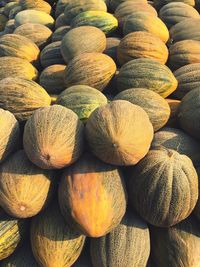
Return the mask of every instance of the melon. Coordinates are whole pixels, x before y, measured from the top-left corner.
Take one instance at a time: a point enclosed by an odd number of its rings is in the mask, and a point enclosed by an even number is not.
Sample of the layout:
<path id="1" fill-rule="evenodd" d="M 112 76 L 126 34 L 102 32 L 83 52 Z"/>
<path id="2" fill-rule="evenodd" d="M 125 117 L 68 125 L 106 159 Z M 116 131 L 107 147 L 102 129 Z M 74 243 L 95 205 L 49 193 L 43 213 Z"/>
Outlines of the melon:
<path id="1" fill-rule="evenodd" d="M 118 26 L 118 22 L 116 18 L 111 14 L 103 11 L 85 11 L 76 16 L 71 22 L 71 27 L 74 28 L 82 26 L 93 26 L 98 28 L 104 32 L 107 36 L 110 35 L 115 32 Z"/>
<path id="2" fill-rule="evenodd" d="M 48 14 L 50 14 L 52 10 L 51 6 L 47 1 L 39 0 L 20 0 L 19 3 L 23 10 L 32 10 L 30 9 L 42 11 Z"/>
<path id="3" fill-rule="evenodd" d="M 200 143 L 189 135 L 180 129 L 176 129 L 169 127 L 164 127 L 154 135 L 154 138 L 151 145 L 152 149 L 162 146 L 163 147 L 177 151 L 179 153 L 187 156 L 192 160 L 194 165 L 196 165 L 199 163 L 200 151 Z"/>
<path id="4" fill-rule="evenodd" d="M 8 215 L 1 209 L 0 210 L 0 227 L 1 231 L 0 236 L 0 260 L 2 260 L 6 258 L 12 254 L 20 243 L 23 242 L 24 239 L 27 233 L 28 224 L 27 220 L 23 219 L 17 219 L 12 217 Z"/>
<path id="5" fill-rule="evenodd" d="M 77 231 L 72 229 L 68 226 L 66 224 L 59 210 L 59 205 L 54 201 L 49 208 L 45 212 L 40 214 L 33 219 L 31 223 L 31 240 L 32 250 L 35 258 L 39 265 L 44 267 L 51 266 L 71 266 L 76 260 L 79 256 L 82 250 L 85 241 L 85 237 Z"/>
<path id="6" fill-rule="evenodd" d="M 101 11 L 105 12 L 107 11 L 107 7 L 104 1 L 100 0 L 68 0 L 66 4 L 65 3 L 65 7 L 64 11 L 66 24 L 70 24 L 73 19 L 81 13 L 87 11 Z"/>
<path id="7" fill-rule="evenodd" d="M 157 131 L 164 126 L 167 122 L 169 118 L 170 114 L 170 108 L 166 100 L 164 99 L 158 94 L 150 90 L 141 88 L 136 88 L 134 89 L 128 89 L 120 93 L 116 96 L 115 96 L 114 100 L 125 100 L 131 102 L 132 104 L 137 105 L 144 109 L 148 115 L 151 123 L 152 123 L 155 132 L 156 131 Z"/>
<path id="8" fill-rule="evenodd" d="M 200 239 L 199 222 L 192 216 L 174 226 L 167 229 L 151 227 L 152 252 L 153 258 L 156 266 L 168 267 L 169 266 L 177 267 L 181 266 L 188 267 L 195 267 L 199 265 L 200 260 L 200 256 L 198 252 L 200 248 Z"/>
<path id="9" fill-rule="evenodd" d="M 0 31 L 1 33 L 4 29 L 8 20 L 8 19 L 4 14 L 0 14 Z"/>
<path id="10" fill-rule="evenodd" d="M 110 9 L 113 11 L 115 11 L 118 6 L 122 3 L 127 1 L 131 1 L 129 0 L 109 0 L 110 4 Z M 143 4 L 143 3 L 147 3 L 147 0 L 130 0 L 134 3 L 138 3 L 136 2 Z"/>
<path id="11" fill-rule="evenodd" d="M 87 85 L 101 91 L 108 85 L 114 75 L 116 71 L 116 67 L 115 63 L 112 58 L 104 54 L 98 53 L 85 53 L 75 57 L 74 59 L 70 61 L 65 71 L 64 77 L 65 81 L 66 88 L 67 88 L 74 85 Z"/>
<path id="12" fill-rule="evenodd" d="M 40 75 L 39 82 L 40 85 L 50 94 L 58 94 L 65 90 L 64 77 L 64 71 L 66 67 L 66 65 L 58 64 L 53 65 L 49 66 L 42 71 Z"/>
<path id="13" fill-rule="evenodd" d="M 128 187 L 129 191 L 129 199 L 132 206 L 140 215 L 144 219 L 151 224 L 158 227 L 170 227 L 180 222 L 188 217 L 192 212 L 197 202 L 198 196 L 198 175 L 189 157 L 180 154 L 174 150 L 169 149 L 162 147 L 157 147 L 149 152 L 146 157 L 139 162 L 136 167 L 129 169 L 128 177 L 129 177 Z"/>
<path id="14" fill-rule="evenodd" d="M 65 26 L 67 25 L 65 20 L 65 16 L 63 12 L 62 14 L 60 14 L 57 18 L 55 22 L 55 29 L 59 29 L 57 28 Z"/>
<path id="15" fill-rule="evenodd" d="M 153 59 L 163 64 L 167 63 L 168 55 L 168 50 L 166 45 L 157 37 L 150 33 L 141 31 L 137 31 L 139 32 L 134 32 L 127 35 L 121 40 L 119 45 L 117 49 L 117 54 L 118 62 L 122 65 L 134 59 L 143 58 L 148 58 Z"/>
<path id="16" fill-rule="evenodd" d="M 120 4 L 115 11 L 115 13 L 114 14 L 117 19 L 119 23 L 119 26 L 122 28 L 125 21 L 128 17 L 130 15 L 134 15 L 135 12 L 139 12 L 140 11 L 149 13 L 150 16 L 153 17 L 158 15 L 156 11 L 152 6 L 147 3 L 142 3 L 141 5 L 141 2 L 125 1 Z"/>
<path id="17" fill-rule="evenodd" d="M 37 110 L 33 115 L 27 122 L 25 126 L 23 140 L 25 150 L 30 160 L 36 165 L 41 168 L 46 169 L 59 169 L 68 166 L 76 161 L 80 156 L 82 152 L 83 148 L 84 139 L 83 130 L 83 126 L 77 115 L 69 109 L 59 105 L 54 105 L 52 106 Z"/>
<path id="18" fill-rule="evenodd" d="M 168 3 L 175 2 L 174 0 L 153 0 L 154 6 L 158 9 L 159 9 L 163 6 L 167 5 Z M 181 2 L 187 4 L 191 6 L 195 6 L 195 0 L 176 0 L 176 2 Z"/>
<path id="19" fill-rule="evenodd" d="M 13 1 L 8 3 L 4 6 L 4 12 L 5 16 L 9 17 L 9 14 L 11 10 L 19 5 L 17 2 Z"/>
<path id="20" fill-rule="evenodd" d="M 0 133 L 0 162 L 4 161 L 19 145 L 20 130 L 18 121 L 16 119 L 13 114 L 8 111 L 1 109 L 0 110 L 0 120 L 1 124 Z"/>
<path id="21" fill-rule="evenodd" d="M 41 49 L 45 47 L 50 41 L 52 35 L 52 31 L 47 27 L 43 25 L 39 24 L 30 23 L 26 23 L 18 27 L 17 28 L 14 32 L 14 34 L 20 35 L 25 37 L 31 40 Z"/>
<path id="22" fill-rule="evenodd" d="M 195 40 L 200 41 L 200 19 L 188 18 L 178 23 L 172 27 L 171 26 L 170 32 L 170 36 L 169 45 L 173 44 L 180 41 L 187 40 Z"/>
<path id="23" fill-rule="evenodd" d="M 70 31 L 71 29 L 72 28 L 68 25 L 69 26 L 62 26 L 57 28 L 52 35 L 52 42 L 61 41 L 62 41 L 64 35 Z"/>
<path id="24" fill-rule="evenodd" d="M 103 236 L 113 230 L 120 222 L 125 213 L 126 207 L 126 193 L 123 175 L 119 169 L 109 164 L 106 164 L 90 154 L 85 154 L 74 164 L 64 170 L 59 187 L 59 200 L 61 211 L 66 220 L 66 223 L 81 231 L 84 235 L 92 237 L 98 237 Z"/>
<path id="25" fill-rule="evenodd" d="M 188 18 L 200 18 L 199 14 L 197 10 L 191 6 L 182 2 L 172 2 L 162 7 L 159 13 L 159 16 L 162 21 L 166 24 L 168 28 L 170 28 L 176 24 Z"/>
<path id="26" fill-rule="evenodd" d="M 177 69 L 183 66 L 194 63 L 200 63 L 200 42 L 195 40 L 182 40 L 184 41 L 180 41 L 172 45 L 169 49 L 169 63 L 172 67 L 173 69 Z"/>
<path id="27" fill-rule="evenodd" d="M 117 48 L 120 43 L 120 38 L 116 37 L 108 37 L 106 40 L 106 48 L 103 53 L 109 56 L 110 57 L 117 63 Z"/>
<path id="28" fill-rule="evenodd" d="M 24 10 L 18 13 L 15 17 L 15 26 L 17 27 L 23 24 L 28 23 L 36 23 L 44 25 L 51 29 L 53 29 L 54 24 L 54 20 L 53 17 L 46 13 L 42 11 L 31 9 L 27 9 L 29 10 Z"/>
<path id="29" fill-rule="evenodd" d="M 124 166 L 137 164 L 147 153 L 150 147 L 151 142 L 153 138 L 153 127 L 146 112 L 139 106 L 133 104 L 125 100 L 117 100 L 98 108 L 92 113 L 87 122 L 86 127 L 86 137 L 90 150 L 99 158 L 106 163 Z M 145 126 L 145 133 L 143 130 Z"/>
<path id="30" fill-rule="evenodd" d="M 16 34 L 6 34 L 0 38 L 0 57 L 7 56 L 16 57 L 24 59 L 33 64 L 37 64 L 39 57 L 40 50 L 39 49 L 37 45 L 31 40 L 26 37 Z"/>
<path id="31" fill-rule="evenodd" d="M 186 94 L 182 100 L 179 108 L 178 119 L 181 128 L 186 132 L 195 138 L 200 139 L 200 122 L 199 124 L 200 119 L 199 115 L 200 109 L 199 103 L 200 99 L 200 89 L 199 87 L 197 88 L 192 90 Z"/>
<path id="32" fill-rule="evenodd" d="M 153 59 L 146 59 L 142 58 L 138 59 L 132 60 L 122 66 L 117 77 L 117 85 L 118 91 L 121 91 L 132 88 L 145 88 L 153 91 L 159 94 L 165 98 L 171 94 L 172 92 L 176 90 L 178 84 L 176 79 L 170 69 L 166 66 Z"/>
<path id="33" fill-rule="evenodd" d="M 71 87 L 70 87 L 63 91 L 58 97 L 56 103 L 70 109 L 75 112 L 78 116 L 80 120 L 84 122 L 88 119 L 93 111 L 100 106 L 107 104 L 107 98 L 99 91 L 98 90 L 88 86 L 84 85 L 76 85 Z"/>
<path id="34" fill-rule="evenodd" d="M 199 87 L 200 85 L 200 63 L 192 63 L 194 64 L 189 64 L 182 67 L 178 69 L 174 72 L 174 74 L 178 82 L 178 86 L 176 90 L 173 93 L 173 94 L 176 98 L 181 100 L 187 93 L 194 89 Z"/>
<path id="35" fill-rule="evenodd" d="M 127 211 L 121 222 L 115 229 L 105 236 L 99 238 L 91 239 L 91 243 L 90 247 L 91 255 L 93 266 L 98 267 L 114 267 L 118 266 L 123 267 L 146 267 L 150 252 L 150 239 L 149 230 L 146 222 L 142 220 L 139 216 L 134 213 Z"/>
<path id="36" fill-rule="evenodd" d="M 14 19 L 17 14 L 21 11 L 23 10 L 21 6 L 19 5 L 17 5 L 17 6 L 10 10 L 9 15 L 9 19 Z"/>
<path id="37" fill-rule="evenodd" d="M 2 108 L 9 111 L 15 115 L 17 119 L 21 121 L 26 120 L 34 113 L 34 111 L 42 107 L 49 106 L 51 103 L 51 99 L 47 92 L 40 85 L 33 81 L 25 79 L 19 78 L 15 78 L 9 77 L 11 78 L 5 78 L 0 81 L 0 108 Z"/>
<path id="38" fill-rule="evenodd" d="M 10 215 L 17 218 L 26 218 L 34 216 L 44 209 L 52 198 L 55 190 L 55 179 L 56 177 L 53 171 L 42 170 L 30 162 L 25 154 L 24 150 L 20 150 L 10 156 L 7 161 L 2 164 L 0 170 L 0 204 L 3 209 Z"/>
<path id="39" fill-rule="evenodd" d="M 67 63 L 75 57 L 81 54 L 85 53 L 96 52 L 100 52 L 100 53 L 104 51 L 106 47 L 106 37 L 104 33 L 99 29 L 95 27 L 89 26 L 83 26 L 76 28 L 72 29 L 63 37 L 61 45 L 61 52 L 64 59 L 66 63 Z"/>
<path id="40" fill-rule="evenodd" d="M 159 38 L 165 43 L 168 41 L 169 37 L 169 32 L 166 26 L 162 21 L 161 19 L 155 16 L 151 16 L 148 12 L 143 11 L 137 11 L 139 12 L 134 12 L 133 14 L 128 16 L 124 22 L 123 27 L 123 31 L 124 35 L 126 35 L 132 32 L 142 31 L 151 33 Z"/>
<path id="41" fill-rule="evenodd" d="M 44 47 L 40 54 L 40 61 L 43 68 L 44 68 L 48 67 L 52 65 L 58 64 L 60 65 L 65 64 L 65 62 L 62 56 L 61 51 L 61 41 L 56 41 L 58 42 L 53 42 Z"/>

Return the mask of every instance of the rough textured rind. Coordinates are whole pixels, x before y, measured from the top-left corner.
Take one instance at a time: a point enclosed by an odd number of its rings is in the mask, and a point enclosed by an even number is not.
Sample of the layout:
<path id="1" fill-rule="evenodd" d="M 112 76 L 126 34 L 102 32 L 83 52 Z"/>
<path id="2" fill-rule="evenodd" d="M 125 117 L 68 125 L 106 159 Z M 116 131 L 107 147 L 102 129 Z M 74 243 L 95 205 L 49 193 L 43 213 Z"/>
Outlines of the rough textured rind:
<path id="1" fill-rule="evenodd" d="M 35 9 L 32 9 L 28 10 L 24 10 L 18 13 L 15 17 L 15 26 L 17 27 L 23 24 L 28 23 L 38 23 L 46 26 L 51 29 L 52 29 L 54 25 L 54 21 L 53 17 L 52 17 L 48 14 L 42 11 L 34 10 Z"/>
<path id="2" fill-rule="evenodd" d="M 23 245 L 16 249 L 16 251 L 10 256 L 1 262 L 1 267 L 39 267 L 32 253 L 31 247 L 28 240 L 25 239 L 23 243 Z"/>
<path id="3" fill-rule="evenodd" d="M 52 35 L 52 42 L 61 41 L 62 41 L 63 36 L 71 30 L 71 28 L 68 24 L 68 26 L 62 26 L 57 28 Z"/>
<path id="4" fill-rule="evenodd" d="M 86 11 L 81 13 L 73 19 L 71 23 L 71 27 L 74 28 L 82 26 L 93 26 L 98 28 L 104 32 L 107 36 L 112 34 L 116 30 L 118 26 L 118 22 L 116 18 L 111 14 L 106 12 L 100 11 Z"/>
<path id="5" fill-rule="evenodd" d="M 117 85 L 118 91 L 121 91 L 132 88 L 144 88 L 149 89 L 159 94 L 165 98 L 171 94 L 172 92 L 176 90 L 177 86 L 177 81 L 170 69 L 166 66 L 152 59 L 145 59 L 141 58 L 141 59 L 132 60 L 122 66 L 117 77 Z"/>
<path id="6" fill-rule="evenodd" d="M 117 100 L 98 108 L 92 113 L 87 122 L 86 127 L 86 138 L 91 151 L 104 162 L 116 165 L 134 165 L 140 161 L 147 153 L 150 147 L 151 142 L 153 138 L 153 127 L 146 112 L 140 107 L 124 100 Z"/>
<path id="7" fill-rule="evenodd" d="M 98 267 L 114 267 L 118 266 L 123 267 L 146 267 L 150 252 L 150 241 L 149 230 L 147 225 L 139 216 L 134 213 L 127 211 L 120 224 L 111 232 L 105 236 L 99 238 L 91 239 L 90 249 L 93 266 Z"/>
<path id="8" fill-rule="evenodd" d="M 23 8 L 21 9 L 28 10 L 26 9 L 30 10 L 30 9 L 42 11 L 48 14 L 50 14 L 52 10 L 51 6 L 47 1 L 39 0 L 20 0 L 19 3 L 19 5 Z"/>
<path id="9" fill-rule="evenodd" d="M 173 69 L 177 69 L 183 66 L 194 63 L 200 63 L 200 42 L 195 40 L 184 40 L 176 43 L 169 47 L 169 63 L 172 67 Z"/>
<path id="10" fill-rule="evenodd" d="M 134 32 L 127 35 L 121 40 L 119 45 L 117 49 L 117 54 L 118 62 L 122 65 L 134 59 L 143 58 L 148 58 L 153 59 L 163 64 L 167 63 L 168 55 L 168 50 L 166 45 L 157 37 L 150 33 L 146 32 L 138 31 L 139 32 Z"/>
<path id="11" fill-rule="evenodd" d="M 31 40 L 23 36 L 16 34 L 6 34 L 0 38 L 0 57 L 8 56 L 21 58 L 24 59 L 33 64 L 35 64 L 38 62 L 39 56 L 40 51 L 37 45 Z"/>
<path id="12" fill-rule="evenodd" d="M 174 267 L 181 267 L 179 266 L 188 267 L 199 267 L 200 261 L 200 257 L 199 253 L 200 247 L 200 235 L 199 224 L 194 217 L 191 216 L 187 219 L 176 225 L 167 229 L 157 228 L 153 228 L 155 227 L 150 228 L 152 244 L 152 253 L 154 261 L 156 266 L 169 267 L 169 266 Z"/>
<path id="13" fill-rule="evenodd" d="M 163 6 L 169 3 L 174 2 L 174 0 L 154 0 L 153 3 L 154 1 L 154 6 L 158 9 L 159 9 Z M 176 2 L 182 2 L 191 6 L 195 6 L 195 0 L 176 0 Z"/>
<path id="14" fill-rule="evenodd" d="M 81 230 L 86 235 L 92 237 L 99 237 L 104 235 L 113 230 L 120 222 L 125 213 L 126 207 L 126 192 L 123 177 L 121 171 L 116 167 L 102 162 L 90 154 L 84 154 L 75 164 L 66 169 L 63 173 L 59 187 L 59 200 L 61 211 L 66 220 L 66 223 Z"/>
<path id="15" fill-rule="evenodd" d="M 109 0 L 109 5 L 111 10 L 114 11 L 115 11 L 118 6 L 122 3 L 128 1 L 129 1 L 131 0 Z M 135 3 L 137 2 L 143 4 L 143 3 L 147 3 L 147 0 L 132 0 L 130 1 L 134 3 Z"/>
<path id="16" fill-rule="evenodd" d="M 199 163 L 200 153 L 200 143 L 189 135 L 181 130 L 168 127 L 165 127 L 156 133 L 155 132 L 154 138 L 151 145 L 152 149 L 154 149 L 159 146 L 162 146 L 168 149 L 172 149 L 176 151 L 181 154 L 188 156 L 193 162 L 194 166 L 195 165 Z"/>
<path id="17" fill-rule="evenodd" d="M 193 40 L 200 41 L 200 19 L 189 18 L 191 19 L 187 19 L 178 23 L 172 27 L 171 26 L 170 32 L 170 36 L 169 45 L 170 45 L 179 41 L 188 40 Z"/>
<path id="18" fill-rule="evenodd" d="M 101 11 L 105 12 L 107 11 L 107 7 L 104 1 L 100 0 L 69 0 L 65 3 L 65 7 L 64 11 L 66 24 L 70 24 L 73 19 L 78 15 L 83 12 L 88 11 Z"/>
<path id="19" fill-rule="evenodd" d="M 148 115 L 151 123 L 152 123 L 154 130 L 155 131 L 156 131 L 163 127 L 167 122 L 169 118 L 170 114 L 170 108 L 166 100 L 164 99 L 158 94 L 150 90 L 141 88 L 136 88 L 134 89 L 128 89 L 120 93 L 116 96 L 115 96 L 114 100 L 126 100 L 130 102 L 135 105 L 137 105 L 144 109 Z"/>
<path id="20" fill-rule="evenodd" d="M 116 67 L 115 63 L 112 58 L 106 55 L 99 53 L 85 53 L 76 57 L 72 60 L 71 60 L 66 69 L 65 72 L 64 76 L 66 88 L 75 85 L 87 85 L 92 87 L 101 91 L 107 86 L 114 75 L 116 71 Z"/>
<path id="21" fill-rule="evenodd" d="M 125 35 L 131 33 L 131 32 L 142 31 L 151 33 L 159 38 L 165 43 L 168 41 L 169 37 L 169 32 L 166 26 L 162 21 L 161 19 L 155 16 L 150 16 L 148 12 L 140 11 L 138 12 L 134 12 L 134 14 L 128 16 L 124 22 L 123 27 L 123 34 Z"/>
<path id="22" fill-rule="evenodd" d="M 129 15 L 133 15 L 136 12 L 140 11 L 149 13 L 150 16 L 156 16 L 158 15 L 156 10 L 150 5 L 148 3 L 144 3 L 142 4 L 139 2 L 126 1 L 122 3 L 116 9 L 114 14 L 117 19 L 119 23 L 119 26 L 122 28 L 125 21 Z"/>
<path id="23" fill-rule="evenodd" d="M 199 120 L 200 122 L 200 115 L 199 117 L 200 112 L 200 108 L 199 104 L 200 98 L 200 88 L 196 88 L 186 94 L 182 100 L 179 109 L 178 118 L 180 126 L 183 130 L 192 136 L 198 139 L 200 139 L 200 125 Z"/>
<path id="24" fill-rule="evenodd" d="M 78 86 L 73 86 L 68 88 L 59 95 L 56 102 L 58 104 L 66 107 L 72 110 L 78 115 L 79 119 L 85 122 L 89 117 L 94 110 L 100 106 L 107 104 L 107 98 L 99 91 L 98 90 L 88 86 L 80 85 L 76 85 Z"/>
<path id="25" fill-rule="evenodd" d="M 76 260 L 79 256 L 82 250 L 85 241 L 85 237 L 77 231 L 70 228 L 65 222 L 59 210 L 59 207 L 57 203 L 53 203 L 45 212 L 40 214 L 33 219 L 31 225 L 31 241 L 33 253 L 35 258 L 40 266 L 46 267 L 51 266 L 57 267 L 59 266 L 68 267 L 72 265 Z"/>
<path id="26" fill-rule="evenodd" d="M 42 87 L 46 89 L 46 91 L 50 94 L 58 94 L 60 93 L 66 88 L 64 82 L 64 71 L 66 67 L 66 65 L 58 64 L 53 65 L 49 66 L 42 71 L 40 75 L 39 82 L 39 83 Z"/>
<path id="27" fill-rule="evenodd" d="M 95 27 L 89 26 L 82 26 L 71 30 L 63 37 L 61 45 L 61 52 L 64 59 L 66 63 L 67 63 L 75 57 L 81 54 L 86 53 L 94 52 L 98 52 L 100 53 L 104 51 L 106 47 L 106 37 L 104 33 L 99 29 Z"/>
<path id="28" fill-rule="evenodd" d="M 181 21 L 182 21 L 188 18 L 200 18 L 199 14 L 197 10 L 191 6 L 182 2 L 172 2 L 162 7 L 159 13 L 159 16 L 162 20 L 167 26 L 169 28 L 170 28 Z"/>
<path id="29" fill-rule="evenodd" d="M 36 68 L 32 66 L 32 64 L 27 61 L 27 60 L 19 58 L 13 57 L 0 57 L 0 80 L 10 77 L 16 78 L 22 78 L 32 80 L 36 80 L 38 75 L 38 72 Z"/>
<path id="30" fill-rule="evenodd" d="M 45 208 L 48 203 L 51 199 L 54 192 L 55 173 L 52 171 L 46 171 L 40 169 L 29 161 L 24 151 L 25 150 L 20 150 L 15 153 L 6 161 L 1 165 L 0 172 L 0 205 L 6 212 L 12 216 L 19 218 L 26 218 L 34 216 L 40 212 Z"/>
<path id="31" fill-rule="evenodd" d="M 40 61 L 43 68 L 45 68 L 52 65 L 59 64 L 65 64 L 65 62 L 62 56 L 61 51 L 61 41 L 56 41 L 58 42 L 53 42 L 45 47 L 41 52 L 40 55 Z"/>
<path id="32" fill-rule="evenodd" d="M 25 120 L 32 115 L 35 110 L 45 106 L 49 106 L 51 103 L 51 99 L 47 92 L 40 85 L 33 81 L 19 78 L 5 78 L 0 81 L 0 108 L 7 110 L 14 114 L 18 120 Z"/>
<path id="33" fill-rule="evenodd" d="M 66 108 L 59 105 L 53 105 L 53 106 L 44 108 L 39 110 L 34 113 L 32 117 L 28 120 L 25 126 L 24 133 L 23 141 L 25 150 L 30 160 L 35 164 L 41 168 L 46 169 L 59 169 L 67 166 L 75 162 L 79 158 L 81 154 L 83 149 L 84 137 L 83 130 L 83 126 L 77 115 L 72 111 Z"/>
<path id="34" fill-rule="evenodd" d="M 176 224 L 185 219 L 191 214 L 197 202 L 198 196 L 198 177 L 195 169 L 189 157 L 180 154 L 174 150 L 163 148 L 165 147 L 158 147 L 149 152 L 146 157 L 139 162 L 136 167 L 129 170 L 129 181 L 128 185 L 129 193 L 129 200 L 132 205 L 141 216 L 143 218 L 149 223 L 155 226 L 162 227 L 169 227 Z"/>
<path id="35" fill-rule="evenodd" d="M 193 64 L 189 64 L 182 67 L 178 69 L 174 72 L 174 74 L 178 82 L 178 86 L 176 90 L 173 93 L 173 94 L 176 98 L 181 100 L 187 93 L 196 88 L 200 87 L 200 63 L 195 63 Z"/>
<path id="36" fill-rule="evenodd" d="M 0 227 L 1 231 L 0 238 L 0 260 L 4 259 L 11 255 L 15 250 L 18 245 L 24 238 L 26 234 L 27 226 L 27 221 L 23 219 L 18 219 L 8 216 L 1 208 L 0 213 Z"/>
<path id="37" fill-rule="evenodd" d="M 18 147 L 20 134 L 20 130 L 18 121 L 16 119 L 13 114 L 8 111 L 6 111 L 2 109 L 0 109 L 0 121 L 1 125 L 0 132 L 0 163 L 7 158 L 10 154 L 12 152 Z"/>
<path id="38" fill-rule="evenodd" d="M 181 102 L 180 100 L 174 99 L 166 99 L 167 103 L 168 102 L 170 109 L 170 117 L 166 125 L 168 127 L 178 128 L 178 112 L 179 106 Z"/>
<path id="39" fill-rule="evenodd" d="M 22 35 L 22 36 L 26 37 L 34 42 L 40 49 L 47 45 L 50 41 L 52 35 L 52 31 L 47 27 L 43 25 L 39 24 L 30 23 L 26 23 L 18 27 L 17 28 L 14 32 L 14 34 Z"/>

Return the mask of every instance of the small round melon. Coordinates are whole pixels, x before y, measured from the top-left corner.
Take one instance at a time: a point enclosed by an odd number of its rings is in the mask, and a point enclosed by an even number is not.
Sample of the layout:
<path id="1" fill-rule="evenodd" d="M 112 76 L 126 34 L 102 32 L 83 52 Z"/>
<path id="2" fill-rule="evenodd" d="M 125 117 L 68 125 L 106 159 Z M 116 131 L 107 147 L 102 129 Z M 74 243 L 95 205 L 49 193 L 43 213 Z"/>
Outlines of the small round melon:
<path id="1" fill-rule="evenodd" d="M 131 1 L 129 0 L 109 0 L 110 9 L 113 11 L 115 11 L 118 6 L 122 3 L 127 1 Z M 130 0 L 134 3 L 138 3 L 136 2 L 143 4 L 143 3 L 147 3 L 147 0 Z"/>
<path id="2" fill-rule="evenodd" d="M 154 0 L 153 3 L 154 1 L 154 6 L 158 9 L 159 9 L 163 6 L 167 5 L 168 3 L 175 2 L 174 0 Z M 176 0 L 176 2 L 182 2 L 191 6 L 195 6 L 195 0 Z"/>
<path id="3" fill-rule="evenodd" d="M 39 80 L 39 84 L 44 88 L 45 88 L 48 93 L 51 94 L 58 94 L 65 90 L 64 75 L 64 71 L 66 67 L 66 65 L 58 65 L 54 64 L 56 65 L 52 65 L 46 68 L 41 72 Z"/>
<path id="4" fill-rule="evenodd" d="M 87 122 L 86 127 L 86 138 L 91 151 L 100 159 L 105 162 L 111 164 L 125 166 L 137 164 L 148 152 L 153 138 L 153 127 L 146 112 L 140 107 L 124 100 L 117 100 L 98 108 L 92 113 Z"/>
<path id="5" fill-rule="evenodd" d="M 151 123 L 152 123 L 155 132 L 156 131 L 157 131 L 164 126 L 167 122 L 169 118 L 170 114 L 170 108 L 166 100 L 164 99 L 158 94 L 150 90 L 141 88 L 137 88 L 133 89 L 128 89 L 118 94 L 114 99 L 115 100 L 125 100 L 130 102 L 135 105 L 137 105 L 144 109 L 148 115 Z"/>
<path id="6" fill-rule="evenodd" d="M 148 58 L 153 59 L 163 64 L 167 63 L 168 55 L 168 50 L 166 45 L 157 37 L 150 33 L 146 32 L 138 31 L 139 32 L 134 32 L 127 35 L 121 40 L 119 45 L 117 49 L 117 54 L 118 62 L 122 65 L 134 59 L 143 58 Z"/>
<path id="7" fill-rule="evenodd" d="M 155 226 L 162 227 L 170 227 L 180 222 L 188 217 L 192 212 L 197 202 L 198 196 L 198 176 L 190 158 L 175 151 L 161 147 L 149 151 L 146 157 L 139 162 L 135 167 L 129 170 L 129 180 L 128 184 L 129 194 L 129 199 L 131 204 L 140 215 L 144 219 L 149 223 Z"/>
<path id="8" fill-rule="evenodd" d="M 22 9 L 27 10 L 27 9 L 30 10 L 30 9 L 42 11 L 48 14 L 50 14 L 52 10 L 51 6 L 47 1 L 39 0 L 20 0 L 19 3 L 21 5 Z"/>
<path id="9" fill-rule="evenodd" d="M 61 52 L 64 59 L 66 63 L 67 63 L 75 57 L 81 54 L 86 53 L 94 52 L 98 52 L 100 53 L 104 51 L 106 47 L 106 37 L 104 33 L 99 29 L 95 27 L 89 26 L 83 26 L 73 29 L 72 29 L 63 37 L 61 45 Z"/>
<path id="10" fill-rule="evenodd" d="M 62 106 L 58 105 L 54 105 L 52 106 L 37 110 L 33 115 L 27 122 L 25 126 L 23 141 L 25 151 L 32 162 L 39 167 L 45 169 L 59 169 L 68 166 L 76 161 L 80 156 L 83 150 L 84 135 L 83 132 L 83 126 L 77 115 L 72 111 Z"/>
<path id="11" fill-rule="evenodd" d="M 112 58 L 104 54 L 98 53 L 85 53 L 75 57 L 74 59 L 70 61 L 65 71 L 65 82 L 66 88 L 75 85 L 87 85 L 101 91 L 108 85 L 114 75 L 116 71 L 116 67 L 115 63 Z"/>
<path id="12" fill-rule="evenodd" d="M 20 130 L 18 121 L 16 119 L 13 114 L 8 111 L 1 109 L 0 110 L 0 121 L 1 125 L 0 132 L 0 163 L 4 160 L 18 147 L 20 134 Z"/>
<path id="13" fill-rule="evenodd" d="M 18 13 L 15 17 L 15 26 L 17 27 L 23 24 L 28 23 L 36 23 L 44 25 L 51 29 L 52 29 L 54 25 L 54 21 L 53 17 L 52 17 L 48 14 L 42 11 L 34 10 L 35 9 L 32 9 L 28 10 L 24 10 Z"/>
<path id="14" fill-rule="evenodd" d="M 22 121 L 25 120 L 33 114 L 36 109 L 47 106 L 51 105 L 51 99 L 47 92 L 40 85 L 33 81 L 20 78 L 13 78 L 5 78 L 0 81 L 0 108 L 2 108 L 9 111 L 15 115 L 17 119 Z"/>
<path id="15" fill-rule="evenodd" d="M 52 171 L 42 170 L 30 162 L 25 154 L 24 150 L 20 150 L 14 154 L 6 161 L 2 165 L 0 171 L 0 204 L 7 213 L 12 216 L 19 218 L 26 218 L 31 217 L 39 213 L 48 203 L 51 199 L 53 195 L 54 191 L 54 187 L 55 173 Z"/>
<path id="16" fill-rule="evenodd" d="M 107 98 L 99 91 L 98 90 L 88 86 L 82 85 L 74 85 L 76 86 L 69 87 L 58 96 L 56 103 L 60 105 L 64 106 L 74 111 L 78 116 L 80 120 L 85 121 L 86 121 L 94 110 L 100 106 L 107 104 Z"/>
<path id="17" fill-rule="evenodd" d="M 18 27 L 17 28 L 14 32 L 14 34 L 17 34 L 26 37 L 34 42 L 40 49 L 42 48 L 49 43 L 52 35 L 52 31 L 47 27 L 43 25 L 39 24 L 30 23 L 26 23 Z"/>

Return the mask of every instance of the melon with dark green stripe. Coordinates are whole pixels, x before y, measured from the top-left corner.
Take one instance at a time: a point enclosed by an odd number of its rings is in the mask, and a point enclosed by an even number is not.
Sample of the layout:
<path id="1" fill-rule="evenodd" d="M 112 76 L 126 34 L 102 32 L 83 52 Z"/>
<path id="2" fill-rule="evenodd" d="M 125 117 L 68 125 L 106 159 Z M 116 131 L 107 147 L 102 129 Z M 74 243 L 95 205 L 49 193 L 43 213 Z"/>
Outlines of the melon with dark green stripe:
<path id="1" fill-rule="evenodd" d="M 72 110 L 78 115 L 79 119 L 83 121 L 87 120 L 92 112 L 97 108 L 102 105 L 107 104 L 107 98 L 98 90 L 88 86 L 84 85 L 76 85 L 69 88 L 68 88 L 60 94 L 58 98 L 56 103 L 60 105 L 64 106 Z"/>
<path id="2" fill-rule="evenodd" d="M 170 69 L 166 66 L 152 59 L 146 59 L 142 58 L 140 59 L 132 60 L 122 66 L 117 77 L 117 85 L 118 91 L 121 91 L 132 88 L 144 88 L 149 89 L 159 94 L 165 98 L 171 94 L 172 92 L 176 90 L 178 84 L 176 79 Z"/>
<path id="3" fill-rule="evenodd" d="M 71 25 L 72 28 L 83 26 L 93 26 L 98 28 L 102 30 L 106 35 L 110 35 L 111 34 L 116 30 L 118 26 L 118 22 L 116 18 L 111 14 L 106 12 L 100 11 L 86 11 L 81 13 L 72 20 Z"/>
<path id="4" fill-rule="evenodd" d="M 21 240 L 23 240 L 24 237 L 26 233 L 27 223 L 27 221 L 23 219 L 18 219 L 8 216 L 1 208 L 0 211 L 0 227 L 1 231 L 0 236 L 0 260 L 4 259 L 11 255 L 14 251 L 18 245 Z"/>

